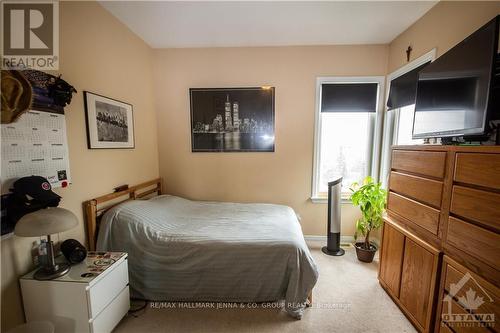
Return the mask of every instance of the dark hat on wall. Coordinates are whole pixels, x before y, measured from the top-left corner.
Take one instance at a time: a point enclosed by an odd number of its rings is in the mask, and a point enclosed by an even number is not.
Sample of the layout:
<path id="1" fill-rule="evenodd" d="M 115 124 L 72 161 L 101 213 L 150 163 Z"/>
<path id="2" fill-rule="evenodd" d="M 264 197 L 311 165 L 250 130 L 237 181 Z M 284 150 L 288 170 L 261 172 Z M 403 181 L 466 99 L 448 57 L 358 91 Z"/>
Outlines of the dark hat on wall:
<path id="1" fill-rule="evenodd" d="M 1 70 L 1 123 L 10 123 L 16 120 L 17 118 L 31 107 L 33 92 L 30 84 L 21 72 L 14 70 L 9 71 L 5 70 Z"/>
<path id="2" fill-rule="evenodd" d="M 39 202 L 43 202 L 48 204 L 50 206 L 54 205 L 57 206 L 59 202 L 61 197 L 52 191 L 52 188 L 48 180 L 43 177 L 39 176 L 30 176 L 28 177 L 23 177 L 14 182 L 13 186 L 14 188 L 14 193 L 18 196 L 28 196 Z"/>

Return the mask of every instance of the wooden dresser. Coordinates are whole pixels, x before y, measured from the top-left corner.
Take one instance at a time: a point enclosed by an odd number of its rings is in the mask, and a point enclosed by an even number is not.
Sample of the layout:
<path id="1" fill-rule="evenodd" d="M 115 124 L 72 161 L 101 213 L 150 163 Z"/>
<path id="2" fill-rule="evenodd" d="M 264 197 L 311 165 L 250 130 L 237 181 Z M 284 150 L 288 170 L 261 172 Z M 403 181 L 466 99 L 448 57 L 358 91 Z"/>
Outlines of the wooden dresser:
<path id="1" fill-rule="evenodd" d="M 500 332 L 500 146 L 430 146 L 393 146 L 387 209 L 382 235 L 379 275 L 379 282 L 420 332 Z"/>

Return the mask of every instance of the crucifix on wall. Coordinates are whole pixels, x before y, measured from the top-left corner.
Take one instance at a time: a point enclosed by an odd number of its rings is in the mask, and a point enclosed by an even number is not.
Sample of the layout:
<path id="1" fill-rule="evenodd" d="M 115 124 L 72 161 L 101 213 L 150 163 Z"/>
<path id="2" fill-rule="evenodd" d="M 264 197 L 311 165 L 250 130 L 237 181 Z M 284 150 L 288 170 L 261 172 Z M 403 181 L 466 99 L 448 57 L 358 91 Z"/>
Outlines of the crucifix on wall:
<path id="1" fill-rule="evenodd" d="M 412 49 L 411 45 L 409 45 L 406 51 L 407 61 L 408 63 L 410 60 L 411 53 L 413 49 Z"/>

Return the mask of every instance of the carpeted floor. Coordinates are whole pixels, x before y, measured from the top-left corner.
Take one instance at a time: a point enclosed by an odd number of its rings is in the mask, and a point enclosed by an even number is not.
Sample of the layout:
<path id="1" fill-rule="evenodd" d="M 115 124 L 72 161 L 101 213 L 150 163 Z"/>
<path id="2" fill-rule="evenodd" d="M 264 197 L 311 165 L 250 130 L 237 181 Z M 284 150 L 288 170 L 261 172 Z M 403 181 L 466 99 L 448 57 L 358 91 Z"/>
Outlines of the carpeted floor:
<path id="1" fill-rule="evenodd" d="M 302 320 L 296 320 L 288 316 L 283 310 L 269 308 L 245 309 L 233 308 L 229 309 L 189 308 L 154 308 L 148 305 L 145 309 L 123 319 L 114 332 L 119 333 L 145 332 L 149 333 L 158 332 L 275 332 L 283 333 L 292 332 L 415 332 L 414 328 L 380 286 L 377 279 L 378 260 L 369 265 L 357 261 L 354 247 L 346 248 L 346 254 L 341 257 L 332 257 L 324 255 L 320 249 L 322 244 L 318 242 L 307 242 L 320 269 L 319 281 L 313 291 L 314 307 L 306 309 Z"/>

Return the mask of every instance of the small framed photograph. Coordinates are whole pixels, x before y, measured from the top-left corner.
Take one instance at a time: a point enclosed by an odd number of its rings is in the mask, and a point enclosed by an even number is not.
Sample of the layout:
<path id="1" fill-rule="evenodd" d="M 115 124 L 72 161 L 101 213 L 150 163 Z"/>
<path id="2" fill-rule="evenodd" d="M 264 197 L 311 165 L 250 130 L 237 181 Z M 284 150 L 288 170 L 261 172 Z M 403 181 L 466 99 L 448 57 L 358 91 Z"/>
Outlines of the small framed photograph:
<path id="1" fill-rule="evenodd" d="M 86 118 L 88 149 L 126 149 L 134 148 L 134 133 L 133 110 L 133 105 L 86 91 L 84 91 L 84 95 Z"/>

